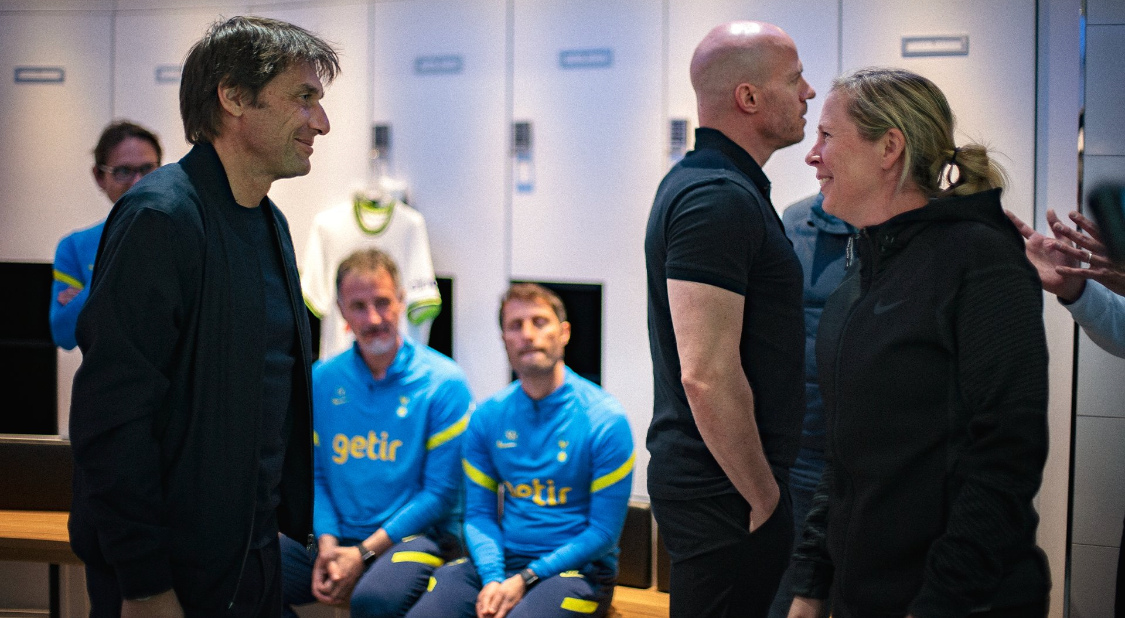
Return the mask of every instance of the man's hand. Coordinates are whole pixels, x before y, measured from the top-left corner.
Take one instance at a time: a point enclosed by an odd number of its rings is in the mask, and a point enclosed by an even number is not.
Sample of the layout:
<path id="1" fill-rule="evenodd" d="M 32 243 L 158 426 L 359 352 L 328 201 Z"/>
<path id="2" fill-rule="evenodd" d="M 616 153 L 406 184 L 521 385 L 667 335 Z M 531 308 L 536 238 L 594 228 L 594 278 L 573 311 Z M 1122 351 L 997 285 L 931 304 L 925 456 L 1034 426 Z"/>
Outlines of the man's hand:
<path id="1" fill-rule="evenodd" d="M 483 587 L 478 596 L 476 607 L 478 618 L 504 618 L 515 605 L 519 603 L 526 591 L 526 587 L 522 577 L 517 574 L 507 579 L 503 582 L 491 582 Z"/>
<path id="2" fill-rule="evenodd" d="M 65 306 L 79 294 L 81 290 L 72 286 L 69 286 L 58 294 L 57 299 L 60 305 Z"/>
<path id="3" fill-rule="evenodd" d="M 820 599 L 812 599 L 795 595 L 788 614 L 788 618 L 819 618 L 823 613 L 825 601 Z"/>
<path id="4" fill-rule="evenodd" d="M 772 516 L 775 511 L 780 499 L 780 490 L 775 481 L 771 486 L 767 486 L 761 496 L 757 505 L 752 506 L 750 514 L 749 531 L 753 532 L 763 525 Z"/>
<path id="5" fill-rule="evenodd" d="M 312 591 L 318 601 L 331 605 L 342 605 L 348 602 L 356 584 L 364 572 L 364 566 L 361 555 L 357 547 L 346 547 L 330 546 L 325 550 L 320 551 L 314 564 L 313 572 Z"/>
<path id="6" fill-rule="evenodd" d="M 184 618 L 184 612 L 173 589 L 160 594 L 140 600 L 123 600 L 121 614 L 121 618 Z"/>
<path id="7" fill-rule="evenodd" d="M 1037 271 L 1044 289 L 1067 302 L 1074 302 L 1084 291 L 1085 282 L 1083 278 L 1060 272 L 1058 268 L 1077 267 L 1079 262 L 1057 249 L 1061 246 L 1068 244 L 1059 240 L 1060 236 L 1056 231 L 1055 240 L 1037 232 L 1010 211 L 1004 211 L 1025 239 L 1025 254 Z M 1062 226 L 1053 210 L 1049 210 L 1047 214 L 1048 222 L 1054 230 L 1055 224 Z"/>
<path id="8" fill-rule="evenodd" d="M 326 534 L 320 536 L 318 540 L 318 553 L 313 566 L 311 588 L 314 597 L 320 602 L 328 604 L 336 604 L 335 583 L 330 572 L 330 566 L 335 558 L 335 553 L 338 546 L 338 541 L 334 536 Z M 336 568 L 333 563 L 332 569 Z"/>
<path id="9" fill-rule="evenodd" d="M 1090 219 L 1076 211 L 1069 212 L 1069 217 L 1076 224 L 1077 229 L 1065 225 L 1057 219 L 1053 211 L 1048 211 L 1048 221 L 1056 238 L 1071 242 L 1059 242 L 1053 247 L 1055 251 L 1065 256 L 1067 263 L 1056 268 L 1056 272 L 1061 276 L 1078 278 L 1079 280 L 1092 279 L 1119 295 L 1125 295 L 1125 272 L 1109 260 L 1106 247 L 1099 229 Z M 1079 262 L 1089 263 L 1089 268 L 1081 268 Z"/>
<path id="10" fill-rule="evenodd" d="M 319 602 L 327 604 L 337 604 L 335 581 L 332 576 L 333 571 L 338 573 L 334 563 L 336 549 L 334 546 L 326 550 L 322 549 L 319 551 L 313 566 L 311 588 L 313 595 Z"/>

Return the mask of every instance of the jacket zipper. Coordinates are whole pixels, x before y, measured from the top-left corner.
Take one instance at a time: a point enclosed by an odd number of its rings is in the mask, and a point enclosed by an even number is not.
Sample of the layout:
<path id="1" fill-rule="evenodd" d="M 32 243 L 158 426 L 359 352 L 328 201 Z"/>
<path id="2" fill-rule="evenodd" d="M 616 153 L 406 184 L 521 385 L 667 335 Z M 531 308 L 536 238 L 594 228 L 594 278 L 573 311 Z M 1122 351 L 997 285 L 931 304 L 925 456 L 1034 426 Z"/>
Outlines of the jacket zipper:
<path id="1" fill-rule="evenodd" d="M 250 548 L 253 541 L 253 532 L 257 509 L 255 508 L 252 516 L 246 544 L 243 554 L 239 571 L 238 579 L 230 601 L 227 610 L 232 609 L 241 586 Z M 255 487 L 256 490 L 256 482 Z"/>
<path id="2" fill-rule="evenodd" d="M 846 256 L 849 263 L 854 259 L 859 259 L 859 292 L 848 308 L 848 312 L 840 329 L 835 356 L 834 379 L 833 387 L 836 402 L 838 407 L 840 401 L 839 390 L 843 348 L 845 334 L 860 302 L 866 297 L 874 278 L 878 259 L 867 230 L 863 229 L 849 239 Z M 838 567 L 838 581 L 845 580 L 847 549 L 851 541 L 851 518 L 849 513 L 844 529 L 843 550 L 841 556 L 842 561 Z M 837 457 L 836 472 L 838 477 L 847 477 L 849 499 L 854 499 L 854 489 L 851 477 Z M 837 451 L 834 437 L 837 432 L 837 425 L 840 414 L 837 408 L 832 426 L 827 433 L 833 443 L 833 452 Z M 857 246 L 860 242 L 865 243 L 870 259 L 868 265 L 863 263 L 861 247 Z M 865 277 L 865 267 L 867 272 Z"/>

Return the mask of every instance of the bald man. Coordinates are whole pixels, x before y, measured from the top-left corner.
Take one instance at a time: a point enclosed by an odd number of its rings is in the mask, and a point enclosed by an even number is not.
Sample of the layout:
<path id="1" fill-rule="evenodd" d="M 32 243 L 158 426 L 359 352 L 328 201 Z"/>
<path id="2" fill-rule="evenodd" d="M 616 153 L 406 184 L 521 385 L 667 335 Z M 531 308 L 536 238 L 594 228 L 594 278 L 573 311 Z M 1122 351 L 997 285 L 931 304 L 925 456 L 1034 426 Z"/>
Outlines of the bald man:
<path id="1" fill-rule="evenodd" d="M 787 562 L 794 534 L 786 480 L 798 449 L 804 406 L 804 343 L 801 266 L 769 198 L 770 182 L 761 169 L 773 152 L 803 140 L 807 101 L 816 94 L 804 78 L 794 41 L 775 25 L 746 21 L 723 24 L 710 31 L 696 49 L 689 69 L 697 98 L 700 128 L 696 132 L 696 147 L 661 181 L 650 216 L 646 236 L 649 335 L 654 371 L 654 412 L 646 443 L 651 453 L 647 482 L 653 510 L 671 558 L 671 617 L 765 616 Z"/>

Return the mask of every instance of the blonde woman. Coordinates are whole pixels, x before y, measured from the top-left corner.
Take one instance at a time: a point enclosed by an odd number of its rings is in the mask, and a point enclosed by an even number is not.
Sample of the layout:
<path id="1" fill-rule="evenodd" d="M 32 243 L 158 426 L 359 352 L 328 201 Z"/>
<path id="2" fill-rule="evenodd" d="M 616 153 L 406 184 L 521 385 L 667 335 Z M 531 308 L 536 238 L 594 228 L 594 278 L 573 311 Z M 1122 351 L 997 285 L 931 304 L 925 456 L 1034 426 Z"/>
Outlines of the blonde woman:
<path id="1" fill-rule="evenodd" d="M 790 617 L 815 616 L 829 601 L 834 617 L 1045 616 L 1049 581 L 1046 558 L 1034 543 L 1038 518 L 1032 506 L 1046 456 L 1046 350 L 1038 275 L 1024 256 L 1022 237 L 1000 207 L 1003 174 L 979 144 L 954 145 L 952 113 L 942 92 L 927 79 L 902 69 L 864 69 L 836 80 L 824 104 L 815 145 L 806 158 L 820 179 L 824 210 L 861 229 L 852 243 L 850 272 L 824 308 L 816 351 L 828 430 L 828 466 L 793 561 L 796 597 Z"/>

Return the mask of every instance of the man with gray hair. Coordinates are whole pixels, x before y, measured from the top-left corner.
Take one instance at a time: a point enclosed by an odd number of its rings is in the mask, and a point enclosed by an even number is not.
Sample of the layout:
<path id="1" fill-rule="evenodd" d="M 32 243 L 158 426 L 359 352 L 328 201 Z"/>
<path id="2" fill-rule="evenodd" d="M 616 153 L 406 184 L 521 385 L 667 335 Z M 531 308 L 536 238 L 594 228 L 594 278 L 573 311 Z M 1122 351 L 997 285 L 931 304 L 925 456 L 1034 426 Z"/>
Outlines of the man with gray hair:
<path id="1" fill-rule="evenodd" d="M 787 562 L 794 535 L 786 482 L 798 448 L 804 407 L 802 269 L 769 198 L 770 183 L 761 168 L 775 151 L 803 140 L 807 100 L 816 94 L 804 79 L 794 41 L 776 25 L 742 20 L 713 28 L 696 48 L 690 68 L 700 116 L 695 148 L 667 174 L 659 187 L 649 219 L 645 243 L 649 297 L 649 334 L 654 374 L 654 413 L 647 440 L 651 456 L 647 480 L 653 511 L 671 558 L 671 617 L 765 616 Z"/>
<path id="2" fill-rule="evenodd" d="M 215 24 L 187 55 L 180 88 L 181 113 L 192 150 L 181 160 L 149 174 L 118 200 L 105 225 L 88 299 L 76 329 L 84 360 L 75 378 L 70 427 L 75 463 L 74 499 L 70 523 L 71 545 L 85 564 L 92 616 L 278 616 L 281 610 L 278 530 L 296 539 L 310 540 L 312 512 L 312 476 L 310 390 L 311 343 L 290 234 L 284 216 L 266 195 L 274 180 L 308 174 L 314 138 L 330 129 L 320 98 L 340 69 L 336 52 L 322 40 L 293 24 L 257 17 L 236 17 Z"/>

